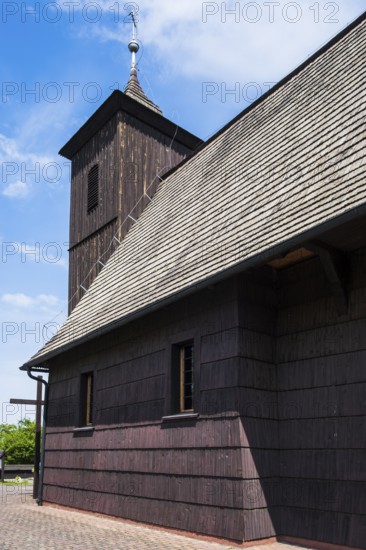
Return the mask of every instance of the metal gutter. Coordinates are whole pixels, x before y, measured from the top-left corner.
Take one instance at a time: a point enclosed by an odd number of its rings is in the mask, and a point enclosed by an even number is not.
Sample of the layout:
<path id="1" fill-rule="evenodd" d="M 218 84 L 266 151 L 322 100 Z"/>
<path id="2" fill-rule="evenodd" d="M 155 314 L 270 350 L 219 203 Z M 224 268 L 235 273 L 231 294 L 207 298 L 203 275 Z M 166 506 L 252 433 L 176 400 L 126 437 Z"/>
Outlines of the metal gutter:
<path id="1" fill-rule="evenodd" d="M 42 439 L 41 444 L 41 454 L 39 474 L 39 478 L 38 493 L 37 504 L 42 507 L 43 501 L 43 491 L 44 469 L 45 449 L 46 427 L 47 414 L 48 402 L 48 391 L 49 385 L 46 381 L 42 379 L 41 381 L 45 386 L 44 404 L 43 411 Z M 38 383 L 41 380 L 35 376 L 31 374 L 32 368 L 31 366 L 28 366 L 27 371 L 27 375 Z M 35 372 L 49 372 L 48 369 L 41 369 L 37 368 Z"/>

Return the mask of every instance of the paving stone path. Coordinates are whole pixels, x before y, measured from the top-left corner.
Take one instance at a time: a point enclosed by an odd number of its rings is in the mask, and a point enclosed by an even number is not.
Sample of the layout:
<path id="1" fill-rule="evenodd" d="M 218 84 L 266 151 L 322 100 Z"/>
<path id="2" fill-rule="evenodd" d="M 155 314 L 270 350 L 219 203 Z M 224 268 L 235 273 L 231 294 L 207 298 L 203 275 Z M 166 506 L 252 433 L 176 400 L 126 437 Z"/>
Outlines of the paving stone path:
<path id="1" fill-rule="evenodd" d="M 195 539 L 152 528 L 78 512 L 46 506 L 39 507 L 32 498 L 31 492 L 33 488 L 22 486 L 0 486 L 0 550 L 137 550 L 231 550 L 237 547 L 226 544 L 219 544 Z M 295 550 L 294 546 L 276 543 L 267 545 L 255 546 L 252 550 Z"/>

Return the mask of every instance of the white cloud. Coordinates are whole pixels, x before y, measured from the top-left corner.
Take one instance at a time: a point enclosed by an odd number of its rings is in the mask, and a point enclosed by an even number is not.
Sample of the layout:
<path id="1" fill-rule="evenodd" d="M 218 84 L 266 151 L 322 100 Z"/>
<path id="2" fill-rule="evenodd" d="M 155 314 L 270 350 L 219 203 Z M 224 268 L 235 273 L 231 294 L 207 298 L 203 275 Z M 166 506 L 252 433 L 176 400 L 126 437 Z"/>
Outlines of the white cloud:
<path id="1" fill-rule="evenodd" d="M 0 298 L 0 331 L 2 335 L 0 339 L 3 346 L 3 352 L 9 352 L 8 346 L 15 346 L 20 343 L 25 347 L 29 344 L 32 348 L 29 349 L 29 357 L 38 349 L 57 331 L 65 319 L 67 313 L 66 303 L 58 297 L 52 294 L 40 294 L 33 296 L 20 292 L 16 293 L 4 293 Z"/>
<path id="2" fill-rule="evenodd" d="M 17 307 L 23 308 L 27 308 L 33 306 L 34 302 L 34 299 L 24 294 L 20 293 L 16 293 L 14 294 L 5 294 L 1 297 L 1 301 L 7 304 Z"/>
<path id="3" fill-rule="evenodd" d="M 59 158 L 55 153 L 64 139 L 63 134 L 65 127 L 70 124 L 70 114 L 76 109 L 66 93 L 58 103 L 56 109 L 54 103 L 43 102 L 27 110 L 27 117 L 20 119 L 20 124 L 13 127 L 13 136 L 5 135 L 0 132 L 0 170 L 2 186 L 0 193 L 4 196 L 10 198 L 24 199 L 39 186 L 53 189 L 60 188 L 70 180 L 70 162 Z"/>
<path id="4" fill-rule="evenodd" d="M 54 306 L 59 305 L 60 302 L 58 297 L 48 294 L 49 295 L 43 294 L 41 294 L 37 296 L 36 301 L 37 301 L 42 304 L 44 304 L 50 306 Z"/>
<path id="5" fill-rule="evenodd" d="M 35 183 L 40 183 L 42 176 L 43 167 L 49 165 L 52 161 L 51 157 L 43 155 L 37 155 L 27 150 L 23 143 L 24 135 L 20 141 L 6 136 L 0 133 L 0 152 L 1 174 L 1 183 L 6 186 L 2 189 L 1 194 L 6 197 L 12 199 L 24 199 L 29 196 Z"/>
<path id="6" fill-rule="evenodd" d="M 30 191 L 30 187 L 26 182 L 18 181 L 9 184 L 2 192 L 3 195 L 7 197 L 14 198 L 25 198 L 29 195 Z"/>
<path id="7" fill-rule="evenodd" d="M 40 308 L 41 310 L 45 310 L 45 306 L 47 308 L 52 306 L 56 306 L 60 305 L 60 301 L 58 297 L 51 295 L 41 294 L 35 297 L 28 296 L 22 293 L 15 293 L 11 294 L 2 294 L 1 301 L 6 304 L 7 304 L 16 308 Z"/>
<path id="8" fill-rule="evenodd" d="M 22 131 L 20 139 L 9 138 L 3 134 L 0 134 L 0 162 L 11 162 L 15 164 L 25 163 L 30 160 L 34 165 L 36 163 L 45 164 L 52 161 L 52 157 L 43 154 L 39 155 L 28 151 L 26 145 L 27 137 Z M 9 166 L 7 172 L 11 171 Z M 13 172 L 16 168 L 15 166 Z"/>
<path id="9" fill-rule="evenodd" d="M 12 407 L 8 407 L 7 403 L 10 397 L 25 398 L 33 398 L 36 390 L 34 383 L 29 380 L 25 373 L 20 373 L 18 368 L 33 356 L 57 330 L 64 320 L 67 312 L 60 313 L 61 308 L 65 308 L 65 303 L 53 294 L 39 294 L 34 296 L 21 292 L 17 293 L 6 293 L 0 296 L 0 351 L 2 362 L 2 373 L 1 400 L 3 404 L 2 410 L 3 420 L 9 422 L 13 421 L 14 412 L 25 413 Z"/>
<path id="10" fill-rule="evenodd" d="M 141 0 L 138 4 L 139 36 L 144 46 L 149 48 L 149 54 L 156 57 L 161 63 L 161 72 L 174 72 L 193 78 L 248 82 L 253 80 L 261 82 L 277 80 L 286 74 L 364 10 L 362 0 L 340 0 L 336 3 L 315 3 L 311 0 L 290 3 L 286 0 L 275 2 L 248 2 L 233 0 L 225 2 L 199 2 L 192 0 Z M 103 41 L 111 40 L 127 44 L 132 27 L 126 24 L 125 18 L 126 12 L 121 11 L 118 25 L 104 16 L 99 23 L 94 25 L 87 24 L 88 35 L 93 34 Z M 105 14 L 110 6 L 109 0 L 103 0 L 98 3 Z M 258 8 L 246 9 L 248 4 L 256 5 Z M 80 9 L 89 2 L 83 0 L 80 4 Z"/>

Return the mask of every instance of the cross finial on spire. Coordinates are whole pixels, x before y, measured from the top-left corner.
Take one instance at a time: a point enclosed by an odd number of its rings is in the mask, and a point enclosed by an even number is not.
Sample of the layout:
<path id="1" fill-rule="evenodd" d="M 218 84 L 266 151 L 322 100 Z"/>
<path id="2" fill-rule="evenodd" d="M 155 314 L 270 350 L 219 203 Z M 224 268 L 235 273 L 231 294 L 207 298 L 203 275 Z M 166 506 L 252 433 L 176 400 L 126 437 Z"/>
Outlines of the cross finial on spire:
<path id="1" fill-rule="evenodd" d="M 132 21 L 133 29 L 132 34 L 133 32 L 133 38 L 136 38 L 137 28 L 137 24 L 133 10 L 130 14 Z"/>

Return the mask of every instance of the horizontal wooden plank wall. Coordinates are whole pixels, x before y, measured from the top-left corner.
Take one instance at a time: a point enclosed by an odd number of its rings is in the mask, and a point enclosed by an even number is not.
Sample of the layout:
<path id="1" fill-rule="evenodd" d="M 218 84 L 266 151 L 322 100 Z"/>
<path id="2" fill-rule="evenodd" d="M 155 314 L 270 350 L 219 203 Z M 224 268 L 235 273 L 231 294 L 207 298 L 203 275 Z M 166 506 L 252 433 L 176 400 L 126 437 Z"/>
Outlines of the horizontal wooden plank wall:
<path id="1" fill-rule="evenodd" d="M 268 267 L 251 275 L 243 275 L 240 280 L 239 309 L 240 331 L 238 397 L 238 410 L 240 417 L 242 436 L 242 455 L 243 465 L 250 456 L 251 464 L 250 470 L 243 468 L 243 476 L 245 480 L 244 505 L 245 541 L 269 538 L 276 535 L 276 527 L 273 517 L 274 509 L 272 508 L 277 502 L 277 495 L 279 488 L 279 456 L 278 411 L 276 387 L 276 372 L 274 361 L 277 304 L 276 300 L 274 271 Z"/>
<path id="2" fill-rule="evenodd" d="M 142 521 L 238 540 L 254 540 L 279 535 L 310 539 L 365 549 L 366 533 L 365 433 L 366 357 L 366 251 L 352 253 L 349 280 L 349 314 L 339 317 L 319 260 L 315 258 L 276 274 L 268 268 L 231 279 L 185 299 L 54 360 L 51 365 L 50 409 L 47 436 L 45 500 Z M 161 422 L 167 411 L 167 385 L 171 345 L 187 335 L 194 335 L 198 353 L 199 383 L 197 389 L 199 419 L 189 422 Z M 91 369 L 96 371 L 96 428 L 92 434 L 81 436 L 74 434 L 78 409 L 79 374 Z"/>
<path id="3" fill-rule="evenodd" d="M 186 298 L 173 306 L 113 333 L 54 361 L 51 366 L 50 402 L 46 446 L 45 500 L 131 519 L 238 540 L 244 539 L 243 495 L 252 489 L 247 487 L 247 479 L 257 478 L 257 471 L 253 466 L 252 454 L 243 440 L 241 425 L 236 409 L 237 399 L 238 360 L 234 365 L 240 339 L 236 278 L 197 295 Z M 161 422 L 166 412 L 166 380 L 170 362 L 172 341 L 178 343 L 187 333 L 195 336 L 196 368 L 200 370 L 199 384 L 203 386 L 196 388 L 200 415 L 197 421 Z M 96 425 L 94 433 L 76 435 L 73 431 L 77 419 L 79 374 L 91 369 L 96 369 Z M 271 463 L 271 449 L 259 459 Z M 228 407 L 234 394 L 234 407 Z"/>
<path id="4" fill-rule="evenodd" d="M 277 330 L 278 389 L 280 429 L 280 471 L 282 494 L 278 502 L 277 529 L 281 534 L 366 549 L 366 370 L 365 366 L 366 352 L 366 254 L 364 250 L 352 254 L 348 284 L 349 296 L 349 313 L 342 316 L 338 316 L 328 282 L 317 258 L 282 272 L 279 278 L 279 312 Z"/>

